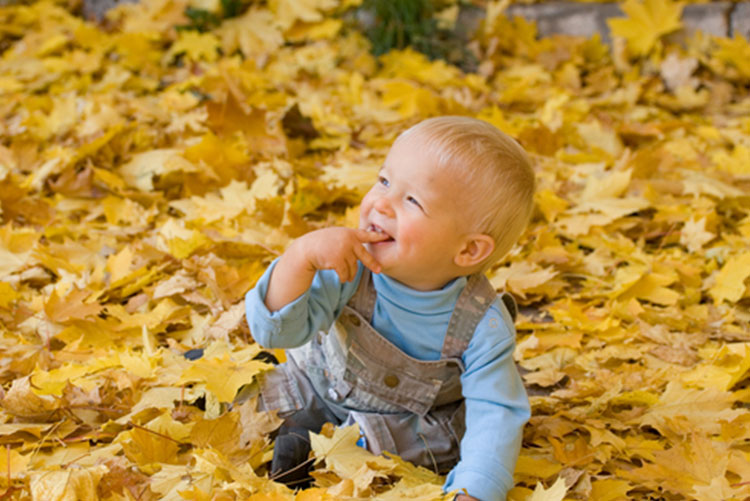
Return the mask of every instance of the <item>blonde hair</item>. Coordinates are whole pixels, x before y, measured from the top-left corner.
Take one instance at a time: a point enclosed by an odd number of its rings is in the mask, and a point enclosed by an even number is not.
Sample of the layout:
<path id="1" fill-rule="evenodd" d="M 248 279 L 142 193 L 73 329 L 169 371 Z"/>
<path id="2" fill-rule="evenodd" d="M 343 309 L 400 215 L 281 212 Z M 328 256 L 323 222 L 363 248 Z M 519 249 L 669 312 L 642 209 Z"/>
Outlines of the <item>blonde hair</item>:
<path id="1" fill-rule="evenodd" d="M 397 138 L 397 142 L 415 136 L 420 137 L 423 146 L 433 153 L 438 162 L 438 168 L 445 168 L 459 175 L 476 196 L 471 199 L 479 202 L 468 208 L 471 221 L 477 221 L 472 230 L 491 236 L 495 243 L 495 250 L 484 263 L 481 270 L 485 270 L 506 254 L 518 240 L 528 223 L 532 213 L 535 184 L 534 174 L 529 157 L 524 150 L 515 140 L 492 125 L 479 119 L 459 116 L 442 116 L 428 119 L 418 123 L 404 132 Z"/>

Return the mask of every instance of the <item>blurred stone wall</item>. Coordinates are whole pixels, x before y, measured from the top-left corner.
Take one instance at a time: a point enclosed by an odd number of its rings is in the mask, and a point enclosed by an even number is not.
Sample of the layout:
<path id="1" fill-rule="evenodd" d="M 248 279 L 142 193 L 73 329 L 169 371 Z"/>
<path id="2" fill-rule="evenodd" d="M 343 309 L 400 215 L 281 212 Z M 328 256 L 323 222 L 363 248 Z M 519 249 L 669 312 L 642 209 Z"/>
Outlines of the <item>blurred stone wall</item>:
<path id="1" fill-rule="evenodd" d="M 608 18 L 625 16 L 617 3 L 549 2 L 535 4 L 511 4 L 506 11 L 509 16 L 519 16 L 536 22 L 540 36 L 559 34 L 579 35 L 589 37 L 596 33 L 600 33 L 605 41 L 610 41 L 610 32 L 606 21 Z M 718 36 L 734 37 L 737 33 L 750 39 L 750 2 L 712 2 L 701 4 L 687 4 L 683 10 L 683 22 L 688 30 L 698 30 Z M 465 7 L 460 19 L 470 26 L 465 30 L 470 31 L 478 26 L 484 14 L 482 9 L 475 7 Z"/>
<path id="2" fill-rule="evenodd" d="M 105 13 L 110 9 L 122 3 L 135 3 L 139 0 L 83 0 L 83 4 L 82 8 L 84 17 L 88 19 L 94 19 L 98 20 L 102 18 Z"/>
<path id="3" fill-rule="evenodd" d="M 535 4 L 511 4 L 506 12 L 512 16 L 520 16 L 528 20 L 536 21 L 540 36 L 559 34 L 579 35 L 588 37 L 598 32 L 606 42 L 610 40 L 609 28 L 605 19 L 624 15 L 617 3 L 549 2 Z M 750 40 L 750 2 L 719 2 L 686 5 L 683 11 L 683 20 L 688 30 L 700 30 L 714 35 L 732 37 L 739 34 Z M 466 4 L 461 9 L 458 27 L 460 33 L 468 38 L 478 26 L 484 15 L 484 9 Z M 82 13 L 87 19 L 98 20 L 112 7 L 125 2 L 134 2 L 138 0 L 82 0 Z M 0 0 L 0 6 L 22 2 L 22 0 Z"/>

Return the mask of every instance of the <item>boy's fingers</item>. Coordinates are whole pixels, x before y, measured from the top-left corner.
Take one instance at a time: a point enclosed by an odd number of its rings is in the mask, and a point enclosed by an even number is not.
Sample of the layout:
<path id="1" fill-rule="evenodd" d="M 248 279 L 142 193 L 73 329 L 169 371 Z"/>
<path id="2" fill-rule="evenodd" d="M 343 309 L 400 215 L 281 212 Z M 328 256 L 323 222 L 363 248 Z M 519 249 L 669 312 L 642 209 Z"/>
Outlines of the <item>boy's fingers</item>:
<path id="1" fill-rule="evenodd" d="M 347 282 L 348 280 L 348 268 L 345 263 L 344 265 L 340 265 L 336 267 L 336 273 L 338 274 L 340 282 Z"/>
<path id="2" fill-rule="evenodd" d="M 352 260 L 348 259 L 346 261 L 347 270 L 347 274 L 346 281 L 348 282 L 352 280 L 356 274 L 356 261 L 352 262 Z"/>
<path id="3" fill-rule="evenodd" d="M 362 246 L 355 246 L 354 251 L 357 257 L 362 263 L 362 264 L 375 273 L 381 273 L 381 267 L 377 260 Z"/>
<path id="4" fill-rule="evenodd" d="M 359 241 L 364 243 L 373 242 L 377 242 L 389 239 L 390 237 L 386 234 L 362 229 L 358 229 L 354 231 Z"/>
<path id="5" fill-rule="evenodd" d="M 354 277 L 356 273 L 356 261 L 353 262 L 349 259 L 343 259 L 341 266 L 337 267 L 337 271 L 339 278 L 342 283 L 351 281 Z"/>

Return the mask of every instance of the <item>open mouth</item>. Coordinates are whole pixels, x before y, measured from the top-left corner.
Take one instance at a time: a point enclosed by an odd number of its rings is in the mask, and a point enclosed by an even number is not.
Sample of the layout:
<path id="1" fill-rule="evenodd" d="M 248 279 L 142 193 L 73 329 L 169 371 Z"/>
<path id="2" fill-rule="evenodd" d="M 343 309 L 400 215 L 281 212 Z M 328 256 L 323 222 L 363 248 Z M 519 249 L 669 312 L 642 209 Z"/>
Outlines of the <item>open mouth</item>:
<path id="1" fill-rule="evenodd" d="M 390 238 L 386 238 L 388 239 L 376 243 L 383 243 L 390 242 L 394 241 L 393 237 L 392 237 L 385 232 L 382 228 L 374 224 L 370 224 L 367 229 L 370 231 L 386 235 Z"/>

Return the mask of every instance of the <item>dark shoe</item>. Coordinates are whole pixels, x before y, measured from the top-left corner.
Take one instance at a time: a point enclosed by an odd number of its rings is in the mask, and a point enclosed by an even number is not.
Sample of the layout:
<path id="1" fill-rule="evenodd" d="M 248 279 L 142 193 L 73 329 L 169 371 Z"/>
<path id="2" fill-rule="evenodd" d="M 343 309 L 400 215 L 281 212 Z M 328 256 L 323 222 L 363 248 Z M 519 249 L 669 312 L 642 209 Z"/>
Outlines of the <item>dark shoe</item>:
<path id="1" fill-rule="evenodd" d="M 269 352 L 264 350 L 259 352 L 258 354 L 253 357 L 253 360 L 257 360 L 274 365 L 279 365 L 279 361 L 276 356 Z"/>
<path id="2" fill-rule="evenodd" d="M 260 351 L 257 355 L 253 357 L 253 360 L 258 360 L 275 365 L 279 365 L 279 361 L 272 353 L 265 351 Z M 196 349 L 191 349 L 187 351 L 183 354 L 184 358 L 193 361 L 201 358 L 204 354 L 204 349 L 198 348 Z"/>
<path id="3" fill-rule="evenodd" d="M 199 359 L 203 356 L 204 352 L 204 350 L 199 348 L 197 349 L 191 349 L 187 351 L 183 354 L 184 358 L 185 358 L 192 361 L 195 360 Z"/>
<path id="4" fill-rule="evenodd" d="M 308 430 L 301 427 L 291 427 L 281 426 L 275 441 L 273 457 L 271 465 L 271 479 L 284 484 L 291 488 L 309 488 L 313 480 L 310 474 L 314 460 L 309 457 L 311 449 Z"/>

